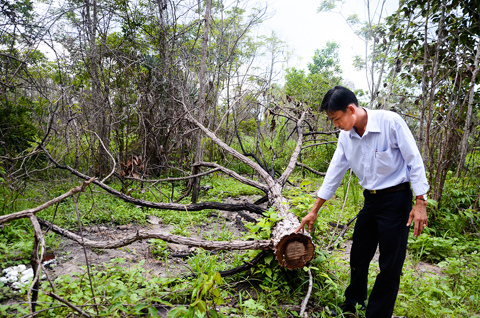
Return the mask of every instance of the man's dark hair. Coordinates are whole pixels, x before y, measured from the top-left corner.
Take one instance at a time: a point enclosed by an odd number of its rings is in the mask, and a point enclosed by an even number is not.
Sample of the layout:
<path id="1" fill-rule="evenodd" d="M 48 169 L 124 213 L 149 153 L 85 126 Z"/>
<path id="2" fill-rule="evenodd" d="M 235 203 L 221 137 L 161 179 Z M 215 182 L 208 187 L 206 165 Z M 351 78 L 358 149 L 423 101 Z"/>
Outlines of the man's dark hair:
<path id="1" fill-rule="evenodd" d="M 336 86 L 329 90 L 325 95 L 323 99 L 321 104 L 320 111 L 333 112 L 337 111 L 341 111 L 345 112 L 349 104 L 353 103 L 358 107 L 358 101 L 354 93 L 350 90 L 342 86 Z"/>

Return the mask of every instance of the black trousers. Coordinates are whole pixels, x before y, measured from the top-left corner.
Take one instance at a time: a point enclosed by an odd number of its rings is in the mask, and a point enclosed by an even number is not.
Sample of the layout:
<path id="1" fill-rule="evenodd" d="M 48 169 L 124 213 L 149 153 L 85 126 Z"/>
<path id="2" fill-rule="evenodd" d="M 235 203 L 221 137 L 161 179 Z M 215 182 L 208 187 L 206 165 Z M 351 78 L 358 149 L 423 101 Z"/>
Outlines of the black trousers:
<path id="1" fill-rule="evenodd" d="M 406 254 L 406 249 L 409 229 L 406 225 L 412 208 L 412 193 L 410 189 L 384 194 L 373 194 L 364 190 L 365 203 L 358 216 L 354 230 L 353 241 L 350 258 L 351 274 L 351 281 L 345 293 L 346 301 L 353 304 L 365 304 L 367 296 L 368 268 L 378 246 L 380 251 L 379 262 L 380 272 L 377 276 L 373 289 L 369 297 L 366 313 L 366 318 L 390 318 L 392 315 L 399 287 L 401 273 Z"/>

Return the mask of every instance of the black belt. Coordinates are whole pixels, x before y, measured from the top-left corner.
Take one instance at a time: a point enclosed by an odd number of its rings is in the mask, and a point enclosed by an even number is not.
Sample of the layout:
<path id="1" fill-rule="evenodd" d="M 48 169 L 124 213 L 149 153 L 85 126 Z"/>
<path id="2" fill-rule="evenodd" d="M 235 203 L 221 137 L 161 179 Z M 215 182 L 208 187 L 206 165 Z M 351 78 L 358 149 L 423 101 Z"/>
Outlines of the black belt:
<path id="1" fill-rule="evenodd" d="M 398 184 L 398 185 L 383 189 L 379 190 L 365 190 L 372 194 L 383 194 L 396 192 L 408 189 L 410 188 L 410 186 L 409 182 L 405 182 L 405 183 Z"/>

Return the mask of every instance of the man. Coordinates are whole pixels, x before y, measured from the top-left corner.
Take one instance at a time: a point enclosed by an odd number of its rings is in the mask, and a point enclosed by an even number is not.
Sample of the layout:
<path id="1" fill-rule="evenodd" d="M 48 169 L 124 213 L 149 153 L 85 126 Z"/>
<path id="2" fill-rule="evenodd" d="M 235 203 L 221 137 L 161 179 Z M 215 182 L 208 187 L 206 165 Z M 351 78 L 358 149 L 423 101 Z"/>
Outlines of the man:
<path id="1" fill-rule="evenodd" d="M 366 317 L 391 318 L 400 282 L 400 277 L 406 253 L 409 226 L 414 219 L 414 234 L 417 238 L 427 225 L 426 194 L 429 188 L 426 178 L 423 162 L 411 132 L 403 119 L 397 113 L 381 110 L 368 110 L 359 106 L 355 94 L 346 88 L 337 85 L 327 92 L 322 102 L 321 109 L 325 111 L 336 127 L 341 129 L 336 150 L 326 174 L 323 184 L 317 194 L 318 197 L 311 211 L 302 219 L 300 227 L 296 231 L 303 231 L 305 224 L 311 232 L 319 210 L 326 200 L 333 196 L 348 168 L 352 169 L 359 179 L 364 191 L 365 203 L 358 215 L 353 234 L 353 243 L 350 256 L 351 278 L 350 284 L 345 292 L 345 301 L 339 308 L 344 312 L 356 313 L 355 305 L 364 306 L 367 296 L 368 268 L 378 246 L 380 251 L 379 263 L 380 271 L 377 277 L 366 308 Z M 410 184 L 416 195 L 416 202 L 412 209 L 412 195 Z"/>

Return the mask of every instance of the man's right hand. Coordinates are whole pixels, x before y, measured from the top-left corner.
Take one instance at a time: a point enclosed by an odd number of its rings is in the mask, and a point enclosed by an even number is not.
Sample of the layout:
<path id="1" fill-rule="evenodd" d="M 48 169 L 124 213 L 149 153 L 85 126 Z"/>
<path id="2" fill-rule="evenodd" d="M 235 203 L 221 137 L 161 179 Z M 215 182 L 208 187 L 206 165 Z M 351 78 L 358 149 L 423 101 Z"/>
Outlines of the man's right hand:
<path id="1" fill-rule="evenodd" d="M 316 213 L 313 211 L 312 211 L 306 215 L 302 220 L 300 225 L 298 229 L 296 229 L 295 233 L 299 232 L 301 230 L 303 234 L 304 230 L 304 227 L 307 223 L 308 227 L 308 231 L 311 232 L 313 231 L 313 227 L 315 222 L 317 218 L 317 213 Z"/>
<path id="2" fill-rule="evenodd" d="M 304 227 L 307 223 L 308 227 L 308 231 L 311 232 L 313 231 L 313 227 L 316 220 L 319 209 L 320 209 L 326 200 L 323 199 L 318 197 L 311 211 L 303 218 L 299 227 L 299 228 L 295 230 L 295 234 L 301 230 L 303 234 L 304 231 Z"/>

